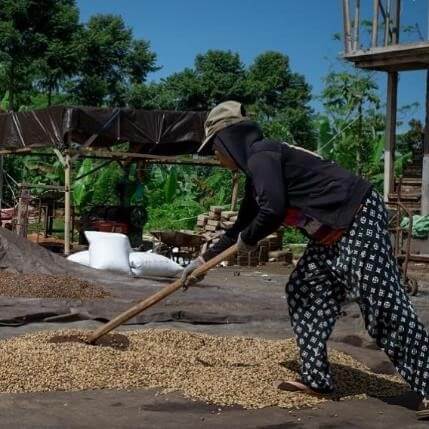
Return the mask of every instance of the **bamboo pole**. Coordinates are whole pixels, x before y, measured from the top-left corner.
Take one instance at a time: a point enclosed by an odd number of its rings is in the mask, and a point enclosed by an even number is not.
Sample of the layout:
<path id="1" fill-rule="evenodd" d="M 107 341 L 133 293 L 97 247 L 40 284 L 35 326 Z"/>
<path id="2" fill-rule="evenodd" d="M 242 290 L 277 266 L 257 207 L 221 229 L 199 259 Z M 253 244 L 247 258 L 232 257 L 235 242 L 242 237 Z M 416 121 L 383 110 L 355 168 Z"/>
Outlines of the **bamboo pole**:
<path id="1" fill-rule="evenodd" d="M 347 54 L 351 51 L 352 47 L 351 38 L 351 32 L 350 15 L 349 0 L 343 0 L 343 11 L 344 31 L 344 35 L 345 53 Z"/>
<path id="2" fill-rule="evenodd" d="M 220 166 L 220 163 L 214 159 L 177 159 L 177 157 L 171 156 L 152 155 L 129 152 L 117 152 L 101 150 L 96 150 L 80 149 L 77 151 L 71 151 L 72 155 L 79 153 L 83 158 L 106 159 L 140 159 L 145 160 L 149 163 L 172 164 L 211 166 Z"/>
<path id="3" fill-rule="evenodd" d="M 358 48 L 359 50 L 360 29 L 360 0 L 356 0 L 355 8 L 354 27 L 353 49 L 355 52 Z"/>
<path id="4" fill-rule="evenodd" d="M 379 7 L 379 1 L 381 0 L 373 0 L 373 10 L 372 31 L 372 39 L 371 46 L 373 47 L 377 47 L 378 43 L 378 27 Z"/>
<path id="5" fill-rule="evenodd" d="M 65 185 L 64 190 L 65 194 L 64 205 L 64 254 L 69 256 L 70 252 L 70 234 L 71 212 L 71 158 L 69 153 L 67 152 L 65 156 L 64 174 L 65 180 Z"/>
<path id="6" fill-rule="evenodd" d="M 26 188 L 38 188 L 42 189 L 51 190 L 64 191 L 64 186 L 54 185 L 36 184 L 32 184 L 24 182 L 23 183 L 19 183 L 18 185 Z"/>
<path id="7" fill-rule="evenodd" d="M 101 337 L 142 312 L 148 308 L 159 302 L 184 286 L 180 278 L 174 282 L 120 314 L 113 319 L 96 330 L 89 337 L 87 342 L 92 345 Z M 195 270 L 192 274 L 193 276 L 198 277 L 213 268 L 221 262 L 226 260 L 237 252 L 237 245 L 235 244 L 207 262 Z"/>

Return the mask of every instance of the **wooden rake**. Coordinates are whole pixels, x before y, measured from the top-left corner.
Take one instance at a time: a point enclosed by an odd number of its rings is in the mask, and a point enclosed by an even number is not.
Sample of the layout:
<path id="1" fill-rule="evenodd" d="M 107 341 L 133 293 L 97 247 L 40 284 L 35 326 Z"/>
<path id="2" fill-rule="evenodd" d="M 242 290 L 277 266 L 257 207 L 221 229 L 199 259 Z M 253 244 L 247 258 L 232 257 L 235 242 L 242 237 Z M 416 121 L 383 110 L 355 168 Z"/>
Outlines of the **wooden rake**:
<path id="1" fill-rule="evenodd" d="M 88 344 L 94 344 L 101 337 L 142 312 L 148 308 L 159 302 L 179 289 L 183 287 L 182 279 L 177 279 L 176 281 L 152 295 L 120 314 L 110 321 L 97 329 L 90 335 L 87 341 Z M 223 261 L 237 253 L 237 245 L 233 245 L 195 270 L 192 274 L 193 276 L 197 277 L 205 273 Z"/>

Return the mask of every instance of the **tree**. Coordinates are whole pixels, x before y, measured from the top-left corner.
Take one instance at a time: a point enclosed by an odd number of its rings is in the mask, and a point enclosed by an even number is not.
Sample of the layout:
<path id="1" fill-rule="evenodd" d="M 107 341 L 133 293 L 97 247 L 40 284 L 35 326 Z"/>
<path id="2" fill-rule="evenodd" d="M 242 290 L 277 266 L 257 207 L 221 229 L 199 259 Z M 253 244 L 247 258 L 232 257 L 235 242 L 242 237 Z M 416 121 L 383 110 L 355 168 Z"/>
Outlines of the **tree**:
<path id="1" fill-rule="evenodd" d="M 157 86 L 159 107 L 180 110 L 209 110 L 217 104 L 230 99 L 244 102 L 248 101 L 246 94 L 246 70 L 240 59 L 239 55 L 230 51 L 210 50 L 203 54 L 197 55 L 194 64 L 194 68 L 187 68 L 166 78 Z"/>
<path id="2" fill-rule="evenodd" d="M 319 150 L 329 157 L 333 158 L 345 167 L 359 174 L 364 173 L 366 160 L 374 147 L 378 147 L 378 142 L 383 136 L 383 116 L 380 112 L 380 100 L 378 94 L 378 87 L 369 73 L 340 71 L 329 73 L 325 79 L 325 87 L 322 93 L 322 99 L 326 114 L 322 121 L 325 132 L 328 128 L 332 134 L 328 141 L 319 146 Z"/>
<path id="3" fill-rule="evenodd" d="M 55 89 L 58 90 L 60 84 L 67 78 L 71 77 L 78 71 L 82 52 L 80 42 L 82 32 L 82 28 L 79 22 L 79 12 L 73 0 L 66 2 L 56 2 L 57 12 L 52 21 L 46 40 L 46 48 L 43 52 L 43 56 L 39 61 L 40 85 L 47 93 L 47 103 L 49 107 L 52 103 L 52 94 Z"/>
<path id="4" fill-rule="evenodd" d="M 246 71 L 244 66 L 240 59 L 239 54 L 230 51 L 210 50 L 203 54 L 197 55 L 195 61 L 195 72 L 200 82 L 207 110 L 219 103 L 230 99 L 246 102 Z"/>
<path id="5" fill-rule="evenodd" d="M 88 105 L 100 106 L 106 104 L 110 106 L 124 106 L 127 99 L 127 92 L 131 84 L 138 85 L 145 81 L 149 72 L 157 70 L 156 61 L 156 54 L 151 51 L 149 43 L 143 40 L 134 40 L 131 29 L 127 27 L 121 16 L 107 15 L 96 15 L 91 17 L 84 29 L 82 38 L 83 52 L 80 70 L 77 78 L 72 86 L 71 91 L 80 103 Z"/>
<path id="6" fill-rule="evenodd" d="M 59 76 L 63 76 L 62 62 L 64 51 L 60 47 L 63 41 L 73 36 L 68 33 L 75 23 L 76 25 L 77 11 L 74 0 L 0 0 L 0 83 L 3 93 L 8 93 L 9 104 L 8 108 L 13 111 L 23 102 L 28 103 L 28 92 L 32 89 L 35 78 L 40 70 L 40 67 L 44 68 L 43 79 L 48 76 L 45 65 L 50 63 L 54 70 L 49 72 L 49 82 L 57 81 Z M 55 54 L 60 56 L 55 60 L 56 64 L 52 64 Z M 56 76 L 55 80 L 52 76 Z"/>
<path id="7" fill-rule="evenodd" d="M 181 72 L 173 74 L 162 81 L 158 88 L 160 92 L 160 107 L 163 108 L 179 110 L 207 110 L 208 103 L 203 90 L 203 82 L 194 69 L 187 68 Z"/>
<path id="8" fill-rule="evenodd" d="M 314 149 L 316 140 L 312 122 L 312 111 L 309 105 L 311 98 L 311 88 L 306 82 L 304 76 L 291 71 L 288 56 L 278 52 L 268 51 L 258 56 L 249 68 L 248 83 L 248 93 L 254 101 L 252 108 L 256 116 L 263 126 L 266 133 L 273 138 L 283 139 L 310 149 Z"/>

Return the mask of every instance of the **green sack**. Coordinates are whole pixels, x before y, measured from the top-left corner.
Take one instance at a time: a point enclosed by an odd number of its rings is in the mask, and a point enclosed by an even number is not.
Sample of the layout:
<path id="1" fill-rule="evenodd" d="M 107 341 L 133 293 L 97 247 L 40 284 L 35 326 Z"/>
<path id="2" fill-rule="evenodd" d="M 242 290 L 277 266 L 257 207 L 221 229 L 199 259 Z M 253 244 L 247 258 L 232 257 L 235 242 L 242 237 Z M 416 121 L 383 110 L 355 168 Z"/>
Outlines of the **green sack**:
<path id="1" fill-rule="evenodd" d="M 413 215 L 412 237 L 419 239 L 424 239 L 428 238 L 429 234 L 429 215 L 424 216 L 418 215 Z M 409 217 L 404 217 L 400 223 L 401 228 L 407 230 L 409 226 Z"/>

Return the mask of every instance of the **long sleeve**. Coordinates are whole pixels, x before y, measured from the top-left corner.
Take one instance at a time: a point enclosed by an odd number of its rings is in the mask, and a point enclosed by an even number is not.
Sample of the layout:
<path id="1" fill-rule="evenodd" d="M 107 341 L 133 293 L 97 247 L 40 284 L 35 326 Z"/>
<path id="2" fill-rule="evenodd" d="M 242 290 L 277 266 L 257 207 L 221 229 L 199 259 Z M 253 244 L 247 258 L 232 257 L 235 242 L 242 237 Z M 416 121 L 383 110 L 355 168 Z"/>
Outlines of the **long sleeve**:
<path id="1" fill-rule="evenodd" d="M 280 153 L 266 151 L 262 151 L 253 155 L 248 162 L 248 169 L 251 175 L 256 195 L 256 201 L 259 208 L 254 218 L 245 229 L 241 231 L 241 236 L 244 242 L 253 245 L 266 236 L 277 230 L 283 222 L 286 208 L 286 192 L 281 157 Z"/>

